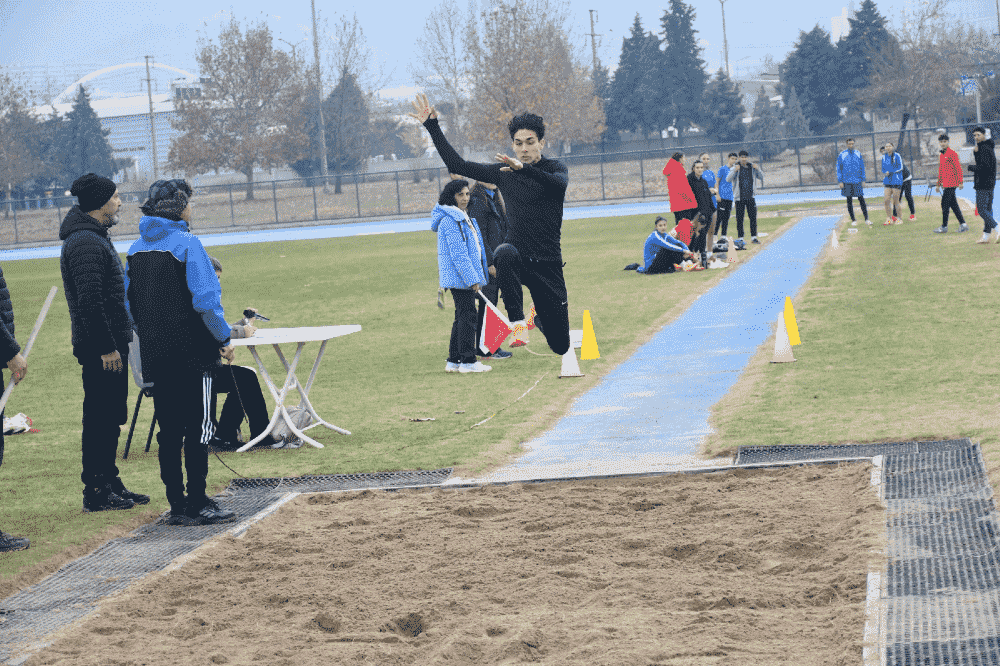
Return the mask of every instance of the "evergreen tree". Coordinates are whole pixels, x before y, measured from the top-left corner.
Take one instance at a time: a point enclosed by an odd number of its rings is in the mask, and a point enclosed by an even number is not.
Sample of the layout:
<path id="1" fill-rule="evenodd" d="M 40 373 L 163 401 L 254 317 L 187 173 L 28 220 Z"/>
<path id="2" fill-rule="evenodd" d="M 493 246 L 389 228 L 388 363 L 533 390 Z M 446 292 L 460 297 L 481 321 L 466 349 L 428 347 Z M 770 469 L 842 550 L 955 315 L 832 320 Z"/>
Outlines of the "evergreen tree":
<path id="1" fill-rule="evenodd" d="M 107 137 L 111 132 L 102 128 L 98 116 L 91 106 L 88 93 L 81 84 L 72 107 L 60 124 L 54 146 L 54 166 L 58 171 L 60 184 L 68 185 L 81 175 L 91 172 L 109 178 L 113 176 L 118 169 Z"/>
<path id="2" fill-rule="evenodd" d="M 335 174 L 335 193 L 341 193 L 341 174 L 359 172 L 370 154 L 370 112 L 367 98 L 358 84 L 354 75 L 344 69 L 335 88 L 323 102 L 323 109 L 326 137 L 328 169 Z M 316 146 L 318 120 L 315 113 L 306 127 L 314 145 L 309 158 L 299 160 L 290 166 L 302 177 L 318 176 L 321 171 L 319 161 L 315 156 L 319 152 Z"/>
<path id="3" fill-rule="evenodd" d="M 840 105 L 847 100 L 847 93 L 838 86 L 836 50 L 830 40 L 829 34 L 818 25 L 809 32 L 800 32 L 800 38 L 793 50 L 779 68 L 780 82 L 778 92 L 787 98 L 792 87 L 796 88 L 804 115 L 809 119 L 811 133 L 820 134 L 840 119 Z"/>
<path id="4" fill-rule="evenodd" d="M 595 95 L 601 100 L 602 108 L 606 111 L 610 108 L 611 90 L 611 78 L 608 68 L 599 63 L 592 75 Z M 606 123 L 604 132 L 601 137 L 602 142 L 616 143 L 619 139 L 618 132 Z"/>
<path id="5" fill-rule="evenodd" d="M 789 96 L 785 101 L 784 114 L 784 135 L 789 138 L 806 137 L 811 136 L 808 121 L 803 112 L 794 87 L 792 86 Z M 791 147 L 798 148 L 802 148 L 807 142 L 803 140 L 794 140 L 790 142 Z"/>
<path id="6" fill-rule="evenodd" d="M 746 113 L 738 87 L 726 74 L 721 66 L 714 79 L 710 81 L 706 87 L 701 114 L 702 127 L 711 139 L 723 143 L 739 143 L 743 141 L 746 132 L 743 120 Z"/>
<path id="7" fill-rule="evenodd" d="M 870 83 L 873 58 L 877 58 L 884 47 L 894 39 L 886 27 L 886 20 L 879 12 L 873 0 L 864 0 L 860 9 L 853 18 L 849 18 L 850 29 L 848 33 L 839 40 L 836 48 L 837 52 L 838 81 L 841 89 L 849 93 L 855 90 L 866 88 Z"/>
<path id="8" fill-rule="evenodd" d="M 765 160 L 771 159 L 782 151 L 782 130 L 776 107 L 771 104 L 766 92 L 762 86 L 759 92 L 755 110 L 755 115 L 750 125 L 746 140 L 750 147 L 750 152 L 758 154 Z"/>
<path id="9" fill-rule="evenodd" d="M 695 16 L 694 8 L 680 0 L 670 0 L 670 9 L 665 11 L 661 20 L 663 43 L 662 61 L 659 80 L 659 100 L 663 115 L 661 122 L 662 127 L 673 125 L 681 133 L 693 122 L 698 123 L 702 100 L 708 79 L 700 53 L 693 24 Z"/>
<path id="10" fill-rule="evenodd" d="M 654 96 L 657 71 L 660 59 L 659 40 L 651 33 L 644 32 L 639 15 L 636 14 L 630 35 L 624 39 L 619 64 L 609 87 L 609 97 L 606 109 L 606 125 L 609 132 L 641 132 L 645 133 L 659 129 L 659 115 Z"/>

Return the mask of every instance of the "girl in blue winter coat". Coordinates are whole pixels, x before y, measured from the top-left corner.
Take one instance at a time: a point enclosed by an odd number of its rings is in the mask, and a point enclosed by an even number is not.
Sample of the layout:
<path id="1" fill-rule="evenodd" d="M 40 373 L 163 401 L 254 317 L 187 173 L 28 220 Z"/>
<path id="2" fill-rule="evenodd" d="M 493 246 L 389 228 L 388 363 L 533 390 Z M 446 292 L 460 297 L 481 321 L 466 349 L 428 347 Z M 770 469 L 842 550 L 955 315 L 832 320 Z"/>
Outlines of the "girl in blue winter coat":
<path id="1" fill-rule="evenodd" d="M 488 260 L 481 233 L 475 220 L 469 218 L 466 211 L 469 203 L 470 193 L 468 180 L 451 180 L 445 185 L 433 210 L 431 229 L 438 233 L 438 255 L 440 287 L 451 290 L 455 306 L 455 313 L 445 371 L 465 373 L 489 371 L 493 368 L 478 361 L 475 354 L 477 321 L 476 298 L 481 287 L 487 284 Z"/>

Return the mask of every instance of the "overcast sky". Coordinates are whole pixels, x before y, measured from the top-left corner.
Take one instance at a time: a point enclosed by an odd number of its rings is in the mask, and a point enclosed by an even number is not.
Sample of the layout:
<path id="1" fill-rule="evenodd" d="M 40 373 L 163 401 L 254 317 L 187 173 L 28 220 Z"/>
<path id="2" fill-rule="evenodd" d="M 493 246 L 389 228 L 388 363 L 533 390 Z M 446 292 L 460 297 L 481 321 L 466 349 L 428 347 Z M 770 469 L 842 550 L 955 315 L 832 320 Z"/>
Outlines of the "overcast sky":
<path id="1" fill-rule="evenodd" d="M 194 55 L 199 31 L 214 38 L 232 11 L 240 20 L 266 19 L 276 37 L 308 49 L 311 17 L 309 0 L 242 0 L 238 3 L 215 0 L 12 0 L 0 0 L 0 66 L 47 65 L 54 69 L 84 64 L 102 67 L 143 60 L 144 55 L 155 55 L 155 61 L 197 73 Z M 730 68 L 734 75 L 751 68 L 768 53 L 780 62 L 799 38 L 800 31 L 812 29 L 817 23 L 828 31 L 835 31 L 834 17 L 843 16 L 849 4 L 841 0 L 746 0 L 725 3 Z M 404 89 L 413 83 L 408 64 L 413 58 L 416 40 L 435 2 L 367 2 L 352 6 L 320 0 L 316 5 L 321 18 L 333 19 L 339 11 L 356 11 L 370 46 L 391 75 L 387 87 Z M 590 9 L 597 9 L 598 57 L 604 65 L 614 70 L 623 41 L 637 12 L 645 28 L 659 32 L 659 20 L 668 1 L 576 0 L 570 4 L 578 44 L 590 63 Z M 722 17 L 719 0 L 695 0 L 695 26 L 703 47 L 702 57 L 712 73 L 722 64 Z M 958 21 L 981 23 L 997 31 L 996 3 L 985 0 L 951 0 L 951 10 Z M 899 15 L 908 0 L 877 0 L 877 5 L 884 16 Z"/>

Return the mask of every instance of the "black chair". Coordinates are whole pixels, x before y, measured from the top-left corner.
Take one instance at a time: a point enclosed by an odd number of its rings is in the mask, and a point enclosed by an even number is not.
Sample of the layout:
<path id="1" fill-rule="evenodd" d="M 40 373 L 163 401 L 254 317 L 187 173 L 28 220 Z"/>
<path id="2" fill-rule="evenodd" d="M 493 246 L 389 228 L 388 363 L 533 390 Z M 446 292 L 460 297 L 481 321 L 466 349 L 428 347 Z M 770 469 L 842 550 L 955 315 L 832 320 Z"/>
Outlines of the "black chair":
<path id="1" fill-rule="evenodd" d="M 129 344 L 129 363 L 135 383 L 140 390 L 134 411 L 124 453 L 122 459 L 127 459 L 137 419 L 143 396 L 152 397 L 153 383 L 143 380 L 138 336 L 133 333 L 133 340 Z M 154 406 L 154 412 L 145 447 L 145 452 L 149 452 L 152 438 L 157 420 Z"/>

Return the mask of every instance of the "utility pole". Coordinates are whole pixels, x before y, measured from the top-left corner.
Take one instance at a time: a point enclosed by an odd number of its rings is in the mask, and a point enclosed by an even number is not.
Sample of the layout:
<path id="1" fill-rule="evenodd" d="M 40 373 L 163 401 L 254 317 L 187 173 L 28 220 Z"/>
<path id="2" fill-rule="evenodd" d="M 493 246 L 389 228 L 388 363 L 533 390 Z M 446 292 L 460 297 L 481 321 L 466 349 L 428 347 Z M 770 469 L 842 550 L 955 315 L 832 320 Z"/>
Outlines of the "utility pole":
<path id="1" fill-rule="evenodd" d="M 729 59 L 728 44 L 726 36 L 725 16 L 724 9 L 725 0 L 719 0 L 722 11 L 722 21 L 724 44 L 724 56 L 725 60 L 727 77 L 731 77 L 729 67 Z M 1000 0 L 996 1 L 1000 2 Z"/>
<path id="2" fill-rule="evenodd" d="M 591 32 L 589 35 L 592 41 L 593 67 L 595 74 L 599 65 L 596 46 L 596 38 L 598 35 L 595 31 L 595 16 L 597 10 L 589 9 L 590 16 Z"/>
<path id="3" fill-rule="evenodd" d="M 158 161 L 154 111 L 153 101 L 151 91 L 151 85 L 150 60 L 153 56 L 145 55 L 147 74 L 147 88 L 149 103 L 149 110 L 152 151 L 153 169 L 153 181 L 159 180 L 158 175 Z"/>
<path id="4" fill-rule="evenodd" d="M 318 116 L 318 133 L 320 156 L 320 166 L 322 178 L 323 192 L 328 193 L 327 181 L 328 173 L 327 147 L 325 133 L 325 124 L 322 106 L 322 88 L 319 56 L 317 23 L 315 5 L 315 0 L 311 0 L 314 49 L 317 106 Z"/>

